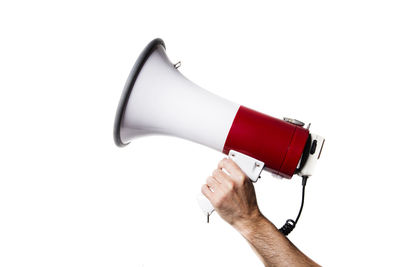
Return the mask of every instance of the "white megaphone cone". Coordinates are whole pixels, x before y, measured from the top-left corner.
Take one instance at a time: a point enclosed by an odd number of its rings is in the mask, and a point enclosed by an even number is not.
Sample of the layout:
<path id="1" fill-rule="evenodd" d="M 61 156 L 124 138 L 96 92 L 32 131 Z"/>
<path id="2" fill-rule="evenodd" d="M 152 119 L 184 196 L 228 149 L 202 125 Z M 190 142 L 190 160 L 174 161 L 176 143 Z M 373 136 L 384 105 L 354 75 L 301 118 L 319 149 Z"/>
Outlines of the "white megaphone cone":
<path id="1" fill-rule="evenodd" d="M 119 146 L 124 146 L 137 137 L 155 134 L 161 134 L 179 137 L 207 146 L 229 155 L 233 159 L 252 181 L 256 181 L 263 169 L 284 177 L 289 178 L 294 174 L 311 175 L 316 161 L 319 157 L 324 139 L 318 135 L 312 134 L 299 121 L 290 119 L 280 120 L 242 106 L 220 97 L 198 86 L 183 76 L 171 62 L 166 55 L 164 42 L 160 39 L 154 39 L 143 51 L 136 62 L 127 80 L 117 111 L 114 128 L 114 141 Z M 212 206 L 203 198 L 200 202 L 203 211 L 209 215 L 212 211 Z"/>
<path id="2" fill-rule="evenodd" d="M 131 73 L 118 112 L 123 114 L 117 115 L 119 127 L 115 127 L 115 141 L 121 145 L 126 144 L 136 137 L 152 134 L 159 134 L 172 135 L 196 142 L 218 150 L 222 151 L 228 133 L 238 109 L 239 105 L 229 101 L 199 87 L 184 77 L 169 60 L 165 52 L 164 44 L 160 39 L 156 39 L 147 46 Z"/>

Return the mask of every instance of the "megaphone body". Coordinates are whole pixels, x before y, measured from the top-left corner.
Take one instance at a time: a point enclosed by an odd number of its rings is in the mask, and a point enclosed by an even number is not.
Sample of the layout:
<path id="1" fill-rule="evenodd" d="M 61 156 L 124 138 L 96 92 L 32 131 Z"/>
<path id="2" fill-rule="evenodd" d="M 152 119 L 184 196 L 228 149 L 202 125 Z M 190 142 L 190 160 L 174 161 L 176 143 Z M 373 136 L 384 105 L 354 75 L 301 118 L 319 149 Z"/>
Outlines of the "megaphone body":
<path id="1" fill-rule="evenodd" d="M 299 121 L 290 119 L 282 120 L 270 116 L 235 103 L 216 95 L 198 86 L 183 76 L 174 64 L 167 58 L 164 42 L 160 39 L 154 39 L 143 51 L 136 62 L 128 78 L 118 108 L 114 128 L 114 141 L 119 146 L 124 146 L 136 138 L 149 135 L 158 134 L 169 135 L 189 140 L 209 147 L 238 159 L 237 163 L 254 182 L 262 170 L 266 170 L 274 174 L 290 179 L 295 173 L 310 176 L 321 151 L 324 139 L 318 135 L 310 134 L 309 130 Z"/>

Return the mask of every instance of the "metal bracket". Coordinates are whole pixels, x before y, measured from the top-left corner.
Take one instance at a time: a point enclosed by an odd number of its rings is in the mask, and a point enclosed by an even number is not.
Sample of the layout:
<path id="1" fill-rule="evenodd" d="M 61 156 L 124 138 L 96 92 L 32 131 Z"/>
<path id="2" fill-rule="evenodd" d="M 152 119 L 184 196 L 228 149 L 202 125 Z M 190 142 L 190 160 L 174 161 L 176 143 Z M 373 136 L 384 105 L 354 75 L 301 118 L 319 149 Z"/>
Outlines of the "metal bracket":
<path id="1" fill-rule="evenodd" d="M 229 157 L 234 160 L 244 173 L 249 177 L 252 182 L 256 182 L 260 176 L 265 164 L 261 161 L 234 150 L 230 150 L 229 153 Z"/>

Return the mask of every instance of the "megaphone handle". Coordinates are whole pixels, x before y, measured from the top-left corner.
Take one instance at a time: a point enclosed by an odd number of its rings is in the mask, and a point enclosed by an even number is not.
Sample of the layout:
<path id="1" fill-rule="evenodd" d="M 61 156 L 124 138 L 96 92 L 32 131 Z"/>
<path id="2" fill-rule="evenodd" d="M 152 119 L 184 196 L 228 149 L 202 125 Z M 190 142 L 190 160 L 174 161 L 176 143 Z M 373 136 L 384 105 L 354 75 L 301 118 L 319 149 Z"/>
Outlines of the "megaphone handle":
<path id="1" fill-rule="evenodd" d="M 214 210 L 214 208 L 209 200 L 201 193 L 197 196 L 197 201 L 201 209 L 207 217 L 207 224 L 209 221 L 209 217 L 212 213 Z"/>
<path id="2" fill-rule="evenodd" d="M 239 152 L 234 150 L 230 150 L 228 155 L 230 159 L 234 160 L 235 162 L 252 182 L 256 182 L 258 179 L 264 166 L 264 163 L 258 160 Z M 198 203 L 200 207 L 207 217 L 207 224 L 209 221 L 209 217 L 214 210 L 214 208 L 208 199 L 201 193 L 200 193 L 197 198 Z"/>

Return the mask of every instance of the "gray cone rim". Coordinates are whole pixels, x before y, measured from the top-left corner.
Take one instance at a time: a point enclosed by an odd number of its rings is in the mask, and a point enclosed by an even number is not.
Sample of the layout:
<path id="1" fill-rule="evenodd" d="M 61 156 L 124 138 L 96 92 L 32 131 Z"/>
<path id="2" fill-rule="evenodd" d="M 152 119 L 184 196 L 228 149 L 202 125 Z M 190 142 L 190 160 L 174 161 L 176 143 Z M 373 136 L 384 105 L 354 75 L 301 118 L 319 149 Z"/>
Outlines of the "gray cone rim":
<path id="1" fill-rule="evenodd" d="M 135 63 L 129 75 L 124 87 L 119 103 L 114 123 L 114 141 L 117 146 L 121 147 L 125 146 L 130 143 L 122 143 L 120 132 L 121 128 L 121 124 L 125 114 L 126 107 L 128 103 L 130 96 L 135 84 L 136 80 L 139 75 L 142 68 L 151 54 L 156 50 L 158 46 L 162 46 L 165 50 L 165 45 L 162 39 L 158 38 L 152 41 L 147 45 L 138 58 Z"/>

